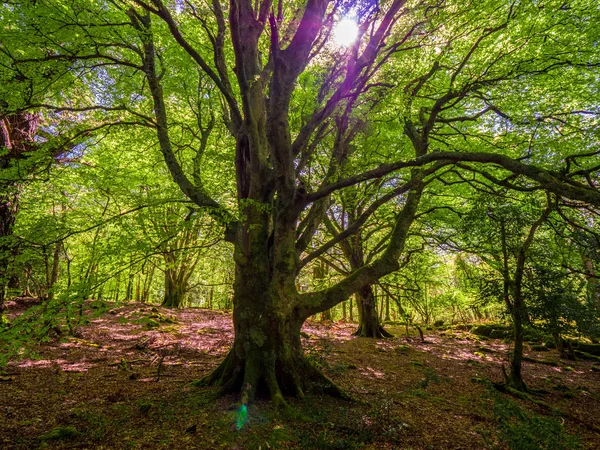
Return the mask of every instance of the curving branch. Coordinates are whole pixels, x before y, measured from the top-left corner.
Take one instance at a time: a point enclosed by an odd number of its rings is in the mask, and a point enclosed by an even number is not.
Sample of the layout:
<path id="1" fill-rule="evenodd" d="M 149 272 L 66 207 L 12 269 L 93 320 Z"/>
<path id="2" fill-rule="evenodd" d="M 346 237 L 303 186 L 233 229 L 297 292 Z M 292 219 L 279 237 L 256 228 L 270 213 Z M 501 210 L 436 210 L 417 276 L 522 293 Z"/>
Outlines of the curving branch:
<path id="1" fill-rule="evenodd" d="M 139 32 L 144 46 L 144 70 L 153 99 L 156 122 L 156 128 L 160 149 L 166 164 L 174 180 L 183 192 L 198 206 L 208 208 L 214 216 L 228 228 L 234 227 L 236 222 L 227 210 L 212 198 L 208 194 L 202 185 L 194 185 L 184 172 L 174 153 L 168 131 L 167 111 L 159 78 L 156 73 L 155 62 L 155 50 L 150 25 L 150 15 L 141 16 L 130 10 L 133 25 Z"/>

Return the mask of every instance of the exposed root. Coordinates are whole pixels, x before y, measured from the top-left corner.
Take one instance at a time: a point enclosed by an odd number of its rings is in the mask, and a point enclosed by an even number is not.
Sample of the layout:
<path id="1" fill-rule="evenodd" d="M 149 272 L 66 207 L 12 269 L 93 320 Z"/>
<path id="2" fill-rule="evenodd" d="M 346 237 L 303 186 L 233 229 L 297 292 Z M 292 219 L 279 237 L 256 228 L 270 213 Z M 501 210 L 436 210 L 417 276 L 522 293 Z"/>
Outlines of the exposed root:
<path id="1" fill-rule="evenodd" d="M 519 390 L 505 383 L 492 383 L 495 389 L 503 393 L 508 394 L 523 400 L 529 401 L 535 404 L 543 407 L 549 410 L 560 413 L 562 416 L 562 411 L 555 408 L 547 403 L 540 400 L 534 398 L 527 392 Z"/>
<path id="2" fill-rule="evenodd" d="M 525 356 L 523 356 L 522 360 L 528 362 L 534 363 L 536 364 L 540 364 L 552 366 L 558 366 L 558 364 L 556 361 L 540 360 Z"/>
<path id="3" fill-rule="evenodd" d="M 316 368 L 310 364 L 306 363 L 308 373 L 315 387 L 316 387 L 322 392 L 335 398 L 338 398 L 349 401 L 354 401 L 354 399 L 346 392 L 339 387 L 329 378 Z"/>
<path id="4" fill-rule="evenodd" d="M 243 361 L 236 357 L 233 349 L 218 367 L 211 373 L 194 383 L 194 385 L 203 387 L 212 386 L 220 387 L 220 394 L 239 392 L 241 403 L 246 405 L 252 403 L 258 391 L 266 393 L 277 407 L 285 408 L 289 407 L 283 394 L 300 398 L 304 397 L 305 388 L 326 394 L 336 398 L 355 401 L 348 393 L 341 389 L 330 379 L 322 373 L 302 356 L 284 360 L 275 358 L 260 361 L 256 355 Z"/>
<path id="5" fill-rule="evenodd" d="M 414 326 L 417 330 L 420 336 L 421 342 L 424 343 L 425 343 L 425 339 L 424 334 L 420 326 L 416 324 L 413 324 L 413 328 Z"/>
<path id="6" fill-rule="evenodd" d="M 356 331 L 352 334 L 353 336 L 371 338 L 377 338 L 381 339 L 386 338 L 393 338 L 394 336 L 383 328 L 380 324 L 376 329 L 372 330 L 365 329 L 361 324 Z"/>

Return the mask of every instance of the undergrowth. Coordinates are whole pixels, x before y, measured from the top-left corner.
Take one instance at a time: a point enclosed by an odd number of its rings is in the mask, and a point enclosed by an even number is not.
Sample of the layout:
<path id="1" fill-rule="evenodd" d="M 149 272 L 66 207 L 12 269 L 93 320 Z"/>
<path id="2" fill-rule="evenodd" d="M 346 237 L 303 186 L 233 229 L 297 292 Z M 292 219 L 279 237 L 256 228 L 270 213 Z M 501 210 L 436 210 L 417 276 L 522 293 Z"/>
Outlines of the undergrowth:
<path id="1" fill-rule="evenodd" d="M 568 433 L 559 419 L 554 417 L 548 417 L 524 410 L 512 400 L 498 393 L 493 393 L 494 403 L 494 417 L 499 434 L 499 441 L 512 450 L 573 450 L 580 449 L 579 437 Z M 492 448 L 486 436 L 481 435 L 486 443 Z"/>

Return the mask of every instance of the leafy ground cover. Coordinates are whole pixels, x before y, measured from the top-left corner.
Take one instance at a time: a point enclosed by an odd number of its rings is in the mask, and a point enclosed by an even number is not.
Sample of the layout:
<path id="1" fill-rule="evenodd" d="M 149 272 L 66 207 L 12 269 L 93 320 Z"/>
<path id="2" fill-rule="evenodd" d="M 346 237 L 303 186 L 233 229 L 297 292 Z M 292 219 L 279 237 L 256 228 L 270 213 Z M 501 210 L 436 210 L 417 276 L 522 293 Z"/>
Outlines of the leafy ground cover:
<path id="1" fill-rule="evenodd" d="M 302 400 L 292 400 L 289 412 L 276 411 L 262 399 L 242 411 L 233 396 L 217 397 L 214 391 L 191 384 L 216 366 L 227 350 L 233 338 L 231 317 L 227 313 L 197 309 L 175 311 L 142 304 L 129 304 L 109 310 L 75 329 L 75 336 L 58 338 L 37 348 L 38 358 L 11 363 L 2 370 L 0 386 L 0 449 L 50 448 L 145 449 L 175 448 L 180 449 L 355 449 L 470 449 L 493 448 L 535 449 L 600 448 L 600 374 L 598 364 L 588 361 L 562 361 L 556 351 L 529 345 L 524 370 L 527 384 L 545 393 L 521 399 L 500 393 L 490 383 L 501 381 L 508 346 L 503 340 L 482 338 L 465 330 L 428 330 L 424 341 L 400 327 L 388 327 L 396 338 L 379 340 L 352 337 L 355 324 L 307 322 L 303 338 L 307 354 L 322 370 L 357 400 L 350 402 L 312 393 Z M 9 317 L 25 306 L 12 302 Z"/>

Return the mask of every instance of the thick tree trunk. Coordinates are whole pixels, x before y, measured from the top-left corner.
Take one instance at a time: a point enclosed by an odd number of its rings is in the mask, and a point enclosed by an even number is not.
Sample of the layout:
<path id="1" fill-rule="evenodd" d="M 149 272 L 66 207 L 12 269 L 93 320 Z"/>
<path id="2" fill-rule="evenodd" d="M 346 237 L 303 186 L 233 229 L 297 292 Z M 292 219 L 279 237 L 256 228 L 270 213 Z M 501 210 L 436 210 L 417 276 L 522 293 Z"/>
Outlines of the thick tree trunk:
<path id="1" fill-rule="evenodd" d="M 12 226 L 14 223 L 14 216 L 10 210 L 10 203 L 0 198 L 0 316 L 4 309 L 4 303 L 6 296 L 6 289 L 10 277 L 9 272 L 9 268 L 12 251 L 11 238 L 12 230 Z"/>
<path id="2" fill-rule="evenodd" d="M 360 337 L 381 338 L 394 337 L 383 328 L 380 322 L 376 307 L 376 301 L 373 290 L 370 284 L 357 292 L 357 303 L 359 314 L 359 328 L 352 334 Z"/>
<path id="3" fill-rule="evenodd" d="M 165 269 L 165 290 L 163 300 L 160 306 L 171 308 L 181 308 L 185 299 L 185 295 L 187 290 L 187 283 L 183 283 L 178 275 L 177 271 L 173 269 Z"/>
<path id="4" fill-rule="evenodd" d="M 235 162 L 238 204 L 241 214 L 239 221 L 208 194 L 198 172 L 192 183 L 179 163 L 169 136 L 169 122 L 156 62 L 150 15 L 128 10 L 133 26 L 138 30 L 143 43 L 144 70 L 153 99 L 158 141 L 166 163 L 175 181 L 186 195 L 199 206 L 208 208 L 217 220 L 226 226 L 226 238 L 233 243 L 236 268 L 233 317 L 235 336 L 233 347 L 220 366 L 202 381 L 207 384 L 216 384 L 229 391 L 241 391 L 243 404 L 248 403 L 261 388 L 277 403 L 284 403 L 283 394 L 301 395 L 311 385 L 339 395 L 340 391 L 305 359 L 301 348 L 300 329 L 306 318 L 334 307 L 357 290 L 397 269 L 409 227 L 414 219 L 422 190 L 420 184 L 425 174 L 416 171 L 404 208 L 398 215 L 390 236 L 390 243 L 379 258 L 330 287 L 301 295 L 296 290 L 295 281 L 301 269 L 320 255 L 318 249 L 304 257 L 324 215 L 330 194 L 318 187 L 339 190 L 335 183 L 350 152 L 349 145 L 359 127 L 349 127 L 349 116 L 356 98 L 364 89 L 365 77 L 377 63 L 377 53 L 404 2 L 394 0 L 360 58 L 360 64 L 349 64 L 343 80 L 330 98 L 299 130 L 291 130 L 289 116 L 292 97 L 298 78 L 305 69 L 322 34 L 322 26 L 327 19 L 330 1 L 310 0 L 301 16 L 294 37 L 281 49 L 279 39 L 279 25 L 267 1 L 255 10 L 250 2 L 231 2 L 228 14 L 235 60 L 236 89 L 232 89 L 225 63 L 222 38 L 215 39 L 217 73 L 211 71 L 199 54 L 188 45 L 166 7 L 159 7 L 160 14 L 176 38 L 217 85 L 226 100 L 228 110 L 223 118 L 236 141 Z M 315 135 L 322 123 L 325 127 L 334 113 L 336 138 L 325 178 L 313 186 L 315 198 L 309 199 L 302 178 L 296 173 L 304 163 L 304 155 L 311 157 L 313 135 L 317 145 L 321 138 Z M 269 57 L 263 59 L 262 39 L 267 25 L 271 42 Z M 219 2 L 215 2 L 215 13 L 223 18 Z M 224 34 L 227 26 L 221 18 L 218 28 Z M 307 211 L 305 219 L 301 219 L 302 211 Z M 321 246 L 321 255 L 328 249 Z M 347 101 L 347 106 L 337 108 Z"/>
<path id="5" fill-rule="evenodd" d="M 234 305 L 233 318 L 235 333 L 235 338 L 232 349 L 216 370 L 200 381 L 200 385 L 216 385 L 221 387 L 224 392 L 242 392 L 242 403 L 246 404 L 254 398 L 257 393 L 268 395 L 276 404 L 285 405 L 284 395 L 302 397 L 308 388 L 314 388 L 333 395 L 343 396 L 340 390 L 305 358 L 300 339 L 300 330 L 307 317 L 300 316 L 296 309 L 291 308 L 297 295 L 294 286 L 293 279 L 284 287 L 274 288 L 274 280 L 268 276 L 268 258 L 251 258 L 257 263 L 237 264 L 234 294 Z"/>
<path id="6" fill-rule="evenodd" d="M 372 285 L 368 285 L 356 292 L 356 302 L 359 315 L 359 328 L 352 334 L 361 337 L 375 338 L 394 337 L 383 329 L 377 310 L 377 304 Z M 362 239 L 358 233 L 353 244 L 346 243 L 342 247 L 353 271 L 358 270 L 366 265 Z"/>

